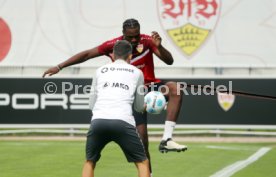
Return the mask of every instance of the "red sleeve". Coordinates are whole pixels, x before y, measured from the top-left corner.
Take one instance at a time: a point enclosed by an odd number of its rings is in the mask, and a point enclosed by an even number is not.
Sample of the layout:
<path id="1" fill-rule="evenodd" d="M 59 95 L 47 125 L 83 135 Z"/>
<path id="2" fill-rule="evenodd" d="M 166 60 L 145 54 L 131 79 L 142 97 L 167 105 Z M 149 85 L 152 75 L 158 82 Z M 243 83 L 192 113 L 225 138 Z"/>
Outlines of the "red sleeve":
<path id="1" fill-rule="evenodd" d="M 149 43 L 151 51 L 153 51 L 154 52 L 158 50 L 155 44 L 153 44 L 152 40 L 149 41 L 150 45 Z"/>
<path id="2" fill-rule="evenodd" d="M 123 36 L 121 36 L 116 38 L 115 38 L 107 41 L 103 43 L 99 46 L 98 45 L 98 50 L 100 54 L 110 56 L 110 55 L 113 51 L 113 48 L 115 44 L 118 40 L 122 40 L 123 38 Z"/>
<path id="3" fill-rule="evenodd" d="M 156 46 L 153 44 L 151 36 L 143 34 L 142 33 L 142 37 L 146 42 L 149 48 L 152 52 L 156 52 L 154 51 L 158 50 Z"/>
<path id="4" fill-rule="evenodd" d="M 98 46 L 98 50 L 100 54 L 109 56 L 110 53 L 112 53 L 114 44 L 112 41 L 107 41 Z"/>

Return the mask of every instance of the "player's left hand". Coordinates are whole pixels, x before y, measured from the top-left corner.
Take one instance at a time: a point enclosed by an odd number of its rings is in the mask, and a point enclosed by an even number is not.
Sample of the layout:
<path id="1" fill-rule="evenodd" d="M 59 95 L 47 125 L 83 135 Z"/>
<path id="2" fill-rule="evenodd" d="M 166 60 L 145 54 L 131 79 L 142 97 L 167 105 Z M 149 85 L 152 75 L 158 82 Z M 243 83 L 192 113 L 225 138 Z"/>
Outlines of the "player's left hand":
<path id="1" fill-rule="evenodd" d="M 143 113 L 145 113 L 147 108 L 147 104 L 145 102 L 144 104 L 144 108 Z"/>
<path id="2" fill-rule="evenodd" d="M 152 31 L 152 35 L 151 35 L 153 43 L 154 45 L 155 43 L 156 47 L 160 47 L 161 45 L 162 39 L 159 34 L 155 31 Z"/>

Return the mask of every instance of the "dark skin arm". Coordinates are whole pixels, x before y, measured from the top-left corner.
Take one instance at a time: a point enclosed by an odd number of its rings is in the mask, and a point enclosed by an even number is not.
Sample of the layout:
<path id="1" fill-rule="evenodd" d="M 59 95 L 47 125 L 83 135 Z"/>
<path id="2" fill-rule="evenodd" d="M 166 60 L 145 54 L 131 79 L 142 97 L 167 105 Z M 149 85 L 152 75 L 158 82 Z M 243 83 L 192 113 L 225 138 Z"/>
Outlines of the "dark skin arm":
<path id="1" fill-rule="evenodd" d="M 167 49 L 163 47 L 161 43 L 162 41 L 162 39 L 159 34 L 155 31 L 153 31 L 151 37 L 152 37 L 152 41 L 155 46 L 156 46 L 158 50 L 154 51 L 154 54 L 164 62 L 169 65 L 172 65 L 174 61 L 174 60 L 171 54 Z"/>
<path id="2" fill-rule="evenodd" d="M 97 57 L 102 55 L 98 52 L 98 47 L 94 47 L 96 48 L 91 48 L 93 49 L 83 51 L 71 57 L 67 60 L 61 63 L 54 67 L 50 68 L 44 72 L 43 77 L 47 76 L 46 75 L 50 76 L 55 74 L 57 73 L 63 68 L 73 65 L 81 63 L 87 61 L 89 59 Z"/>
<path id="3" fill-rule="evenodd" d="M 62 69 L 66 67 L 84 62 L 88 60 L 89 59 L 97 57 L 102 55 L 99 52 L 97 47 L 81 52 L 71 57 L 67 60 L 61 63 L 54 67 L 50 68 L 44 72 L 43 77 L 47 76 L 45 75 L 51 76 L 57 73 Z M 158 33 L 154 31 L 153 33 L 152 31 L 152 40 L 153 44 L 157 47 L 158 50 L 154 51 L 154 54 L 158 57 L 164 62 L 169 65 L 172 65 L 174 60 L 170 52 L 161 45 L 161 42 L 162 40 Z"/>

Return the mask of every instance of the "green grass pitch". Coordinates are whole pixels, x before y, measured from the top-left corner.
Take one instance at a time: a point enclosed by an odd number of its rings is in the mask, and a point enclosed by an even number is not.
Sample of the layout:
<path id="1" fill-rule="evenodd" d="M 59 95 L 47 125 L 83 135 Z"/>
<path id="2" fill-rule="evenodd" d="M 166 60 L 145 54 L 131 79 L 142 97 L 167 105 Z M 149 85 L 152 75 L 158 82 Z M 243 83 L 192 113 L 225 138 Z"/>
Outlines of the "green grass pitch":
<path id="1" fill-rule="evenodd" d="M 185 152 L 178 153 L 174 152 L 162 154 L 157 151 L 158 143 L 153 142 L 149 145 L 152 159 L 153 173 L 153 177 L 207 177 L 227 166 L 240 160 L 246 159 L 257 151 L 260 147 L 273 147 L 270 151 L 258 160 L 232 176 L 237 177 L 276 177 L 276 172 L 275 164 L 276 160 L 276 154 L 275 143 L 266 143 L 261 144 L 255 143 L 203 143 L 187 143 L 189 150 Z M 0 177 L 62 177 L 60 176 L 72 177 L 81 176 L 82 167 L 85 157 L 85 141 L 0 141 Z M 100 160 L 97 164 L 95 175 L 97 177 L 135 177 L 137 174 L 134 164 L 128 163 L 120 149 L 116 144 L 112 143 L 107 145 L 103 152 Z"/>

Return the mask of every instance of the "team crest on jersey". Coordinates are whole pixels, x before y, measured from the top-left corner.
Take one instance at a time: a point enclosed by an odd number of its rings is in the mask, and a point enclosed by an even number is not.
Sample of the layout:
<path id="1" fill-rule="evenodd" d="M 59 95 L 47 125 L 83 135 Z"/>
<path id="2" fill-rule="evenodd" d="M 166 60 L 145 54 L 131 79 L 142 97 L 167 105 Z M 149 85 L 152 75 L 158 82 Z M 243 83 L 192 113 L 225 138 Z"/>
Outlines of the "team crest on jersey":
<path id="1" fill-rule="evenodd" d="M 160 21 L 164 29 L 168 35 L 175 45 L 179 47 L 184 54 L 189 57 L 197 51 L 204 43 L 214 29 L 218 19 L 220 11 L 221 5 L 221 0 L 158 0 L 158 10 Z"/>
<path id="2" fill-rule="evenodd" d="M 226 111 L 230 110 L 234 103 L 235 99 L 235 95 L 223 93 L 219 93 L 219 91 L 217 94 L 218 102 L 221 108 L 225 111 Z"/>
<path id="3" fill-rule="evenodd" d="M 140 54 L 142 52 L 144 48 L 143 44 L 139 44 L 136 48 L 136 49 Z"/>

